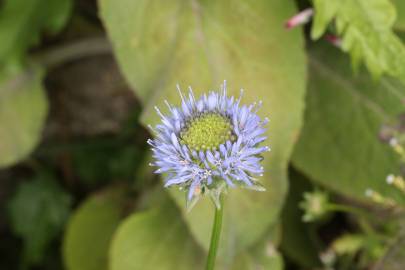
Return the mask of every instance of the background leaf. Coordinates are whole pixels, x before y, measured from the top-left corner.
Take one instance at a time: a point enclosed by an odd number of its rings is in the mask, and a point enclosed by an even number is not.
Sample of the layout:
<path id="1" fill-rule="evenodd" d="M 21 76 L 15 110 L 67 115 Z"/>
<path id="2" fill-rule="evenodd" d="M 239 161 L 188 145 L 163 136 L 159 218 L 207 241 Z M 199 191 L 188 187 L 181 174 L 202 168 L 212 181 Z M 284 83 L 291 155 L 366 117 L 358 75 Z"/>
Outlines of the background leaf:
<path id="1" fill-rule="evenodd" d="M 361 200 L 365 199 L 365 189 L 371 188 L 391 197 L 396 197 L 391 187 L 386 184 L 385 179 L 388 174 L 397 172 L 399 167 L 397 158 L 388 145 L 379 139 L 379 135 L 382 125 L 393 122 L 404 107 L 405 90 L 404 86 L 395 81 L 383 77 L 378 82 L 370 80 L 363 70 L 357 76 L 353 75 L 350 66 L 349 59 L 335 48 L 324 45 L 312 47 L 310 55 L 310 73 L 304 127 L 293 156 L 293 164 L 306 175 L 328 187 L 341 193 Z M 398 199 L 404 199 L 395 194 Z"/>
<path id="2" fill-rule="evenodd" d="M 123 216 L 123 212 L 126 202 L 123 188 L 116 188 L 110 190 L 104 191 L 89 198 L 79 207 L 70 219 L 64 238 L 64 244 L 63 249 L 65 265 L 67 270 L 108 270 L 108 252 L 112 237 Z"/>
<path id="3" fill-rule="evenodd" d="M 41 132 L 43 127 L 48 109 L 48 103 L 42 85 L 43 70 L 37 67 L 32 67 L 20 72 L 6 72 L 0 69 L 0 168 L 12 165 L 24 158 L 29 154 L 36 145 L 40 139 Z"/>
<path id="4" fill-rule="evenodd" d="M 177 270 L 202 269 L 202 262 L 206 257 L 195 243 L 183 221 L 179 212 L 173 202 L 169 200 L 164 200 L 166 201 L 157 208 L 140 213 L 135 213 L 128 217 L 119 227 L 114 236 L 110 252 L 110 270 Z"/>
<path id="5" fill-rule="evenodd" d="M 23 263 L 32 264 L 36 264 L 40 262 L 45 254 L 47 247 L 57 234 L 61 231 L 70 211 L 71 200 L 70 195 L 63 190 L 51 176 L 47 175 L 39 175 L 36 179 L 20 184 L 15 194 L 9 203 L 10 220 L 14 233 L 22 238 L 24 242 Z"/>
<path id="6" fill-rule="evenodd" d="M 283 27 L 284 20 L 296 12 L 293 2 L 270 0 L 262 0 L 253 2 L 237 1 L 156 1 L 101 0 L 101 13 L 121 67 L 128 80 L 140 98 L 144 101 L 145 109 L 142 117 L 144 124 L 157 124 L 158 118 L 152 107 L 162 105 L 164 99 L 175 104 L 179 104 L 180 99 L 176 90 L 176 83 L 186 86 L 191 85 L 197 95 L 212 89 L 217 89 L 224 79 L 228 80 L 229 91 L 230 95 L 238 95 L 241 87 L 246 89 L 243 103 L 250 103 L 263 99 L 264 105 L 260 112 L 261 116 L 270 116 L 269 142 L 273 151 L 265 156 L 266 178 L 262 180 L 269 191 L 262 193 L 234 190 L 227 196 L 224 226 L 220 250 L 221 257 L 230 260 L 241 250 L 254 243 L 275 220 L 282 205 L 286 189 L 286 167 L 293 144 L 301 124 L 305 77 L 305 61 L 302 38 L 299 32 L 287 32 Z M 207 249 L 211 227 L 213 205 L 207 200 L 200 202 L 190 214 L 185 213 L 183 192 L 174 191 L 173 193 L 193 234 L 201 245 Z"/>

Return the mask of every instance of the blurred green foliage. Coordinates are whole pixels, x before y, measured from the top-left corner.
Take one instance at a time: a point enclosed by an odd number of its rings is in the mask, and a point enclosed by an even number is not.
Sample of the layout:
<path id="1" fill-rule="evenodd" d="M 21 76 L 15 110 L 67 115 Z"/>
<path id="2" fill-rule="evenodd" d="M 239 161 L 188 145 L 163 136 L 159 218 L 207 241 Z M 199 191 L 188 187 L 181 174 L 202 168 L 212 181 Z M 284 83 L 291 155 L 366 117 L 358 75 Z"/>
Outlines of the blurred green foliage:
<path id="1" fill-rule="evenodd" d="M 10 200 L 8 206 L 11 226 L 15 234 L 23 239 L 24 245 L 21 264 L 25 267 L 31 264 L 39 264 L 43 258 L 49 245 L 62 230 L 66 221 L 69 216 L 72 199 L 69 193 L 62 189 L 51 174 L 46 174 L 44 172 L 29 181 L 21 183 L 13 197 Z"/>
<path id="2" fill-rule="evenodd" d="M 151 154 L 147 148 L 148 124 L 155 125 L 158 119 L 153 106 L 164 108 L 164 100 L 177 105 L 179 101 L 176 84 L 184 88 L 191 85 L 197 95 L 218 87 L 225 78 L 228 82 L 229 94 L 238 95 L 241 87 L 245 88 L 243 102 L 264 101 L 259 114 L 270 117 L 268 136 L 272 151 L 264 156 L 265 175 L 262 180 L 268 191 L 261 193 L 231 190 L 226 198 L 224 227 L 219 252 L 218 269 L 348 269 L 402 270 L 404 264 L 404 194 L 383 182 L 388 174 L 404 175 L 403 165 L 391 140 L 405 131 L 404 106 L 405 54 L 401 31 L 405 30 L 405 7 L 402 0 L 338 0 L 290 1 L 266 0 L 253 1 L 153 0 L 83 0 L 5 0 L 0 7 L 0 202 L 5 202 L 0 211 L 0 252 L 7 250 L 7 258 L 0 257 L 0 267 L 7 269 L 127 270 L 132 269 L 158 270 L 201 269 L 208 249 L 213 210 L 209 200 L 204 200 L 187 214 L 184 195 L 176 190 L 164 191 L 149 165 Z M 133 110 L 125 113 L 126 119 L 107 131 L 89 134 L 65 123 L 71 120 L 63 105 L 70 102 L 61 92 L 65 90 L 48 83 L 55 73 L 65 74 L 69 65 L 92 58 L 97 59 L 100 54 L 114 55 L 124 78 L 113 79 L 113 72 L 104 72 L 102 80 L 112 88 L 111 103 L 123 88 L 130 88 L 124 99 L 134 99 Z M 314 8 L 313 23 L 287 31 L 283 26 L 289 18 L 305 8 Z M 304 193 L 320 189 L 327 206 L 319 216 L 311 210 L 314 191 L 305 200 Z M 382 204 L 365 194 L 367 188 L 391 204 Z M 104 116 L 124 113 L 116 108 L 99 113 Z M 323 39 L 331 36 L 335 42 L 329 44 Z M 75 101 L 76 105 L 86 109 L 87 104 Z M 103 88 L 90 93 L 95 98 Z M 312 217 L 303 223 L 303 217 L 309 213 Z"/>
<path id="3" fill-rule="evenodd" d="M 42 33 L 54 34 L 61 30 L 69 19 L 73 2 L 70 0 L 5 0 L 0 13 L 0 44 L 0 62 L 2 67 L 7 69 L 14 66 L 12 64 L 20 64 L 25 58 L 25 54 L 30 47 L 38 44 Z"/>
<path id="4" fill-rule="evenodd" d="M 352 61 L 352 65 L 357 69 L 363 60 L 365 65 L 374 76 L 378 78 L 382 74 L 388 74 L 397 78 L 403 81 L 405 80 L 405 48 L 399 38 L 394 34 L 392 29 L 396 18 L 396 10 L 394 5 L 388 0 L 355 0 L 345 1 L 313 0 L 315 10 L 314 23 L 311 34 L 314 39 L 317 39 L 323 35 L 331 21 L 335 19 L 336 34 L 341 36 L 341 48 L 345 51 L 350 53 Z"/>

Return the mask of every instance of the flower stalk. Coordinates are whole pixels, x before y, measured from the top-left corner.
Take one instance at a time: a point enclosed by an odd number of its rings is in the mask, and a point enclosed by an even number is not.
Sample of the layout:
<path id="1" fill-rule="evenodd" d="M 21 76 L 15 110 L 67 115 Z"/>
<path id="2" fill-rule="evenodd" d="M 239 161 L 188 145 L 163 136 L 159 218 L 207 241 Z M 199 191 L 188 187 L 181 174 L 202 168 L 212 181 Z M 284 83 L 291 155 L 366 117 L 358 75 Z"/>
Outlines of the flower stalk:
<path id="1" fill-rule="evenodd" d="M 206 264 L 206 270 L 213 270 L 215 266 L 216 256 L 219 244 L 221 229 L 222 225 L 223 213 L 224 203 L 223 194 L 221 194 L 220 197 L 220 207 L 215 207 L 215 211 L 214 220 L 213 224 L 211 237 L 209 250 L 207 259 Z"/>

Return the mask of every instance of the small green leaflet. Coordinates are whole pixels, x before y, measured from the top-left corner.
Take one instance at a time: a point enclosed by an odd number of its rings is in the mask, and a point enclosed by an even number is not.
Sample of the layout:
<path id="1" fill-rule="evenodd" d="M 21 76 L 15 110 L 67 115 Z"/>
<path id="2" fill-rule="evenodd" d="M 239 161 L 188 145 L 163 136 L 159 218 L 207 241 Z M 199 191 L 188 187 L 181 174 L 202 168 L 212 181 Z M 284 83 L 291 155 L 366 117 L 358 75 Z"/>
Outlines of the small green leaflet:
<path id="1" fill-rule="evenodd" d="M 396 10 L 392 3 L 388 0 L 313 0 L 315 11 L 314 23 L 311 34 L 313 39 L 318 39 L 326 30 L 330 22 L 335 19 L 336 30 L 338 35 L 342 37 L 342 49 L 346 52 L 350 53 L 354 68 L 358 68 L 360 61 L 364 63 L 373 76 L 378 77 L 383 74 L 387 74 L 398 78 L 405 82 L 405 48 L 399 38 L 393 33 L 392 29 L 396 19 Z"/>

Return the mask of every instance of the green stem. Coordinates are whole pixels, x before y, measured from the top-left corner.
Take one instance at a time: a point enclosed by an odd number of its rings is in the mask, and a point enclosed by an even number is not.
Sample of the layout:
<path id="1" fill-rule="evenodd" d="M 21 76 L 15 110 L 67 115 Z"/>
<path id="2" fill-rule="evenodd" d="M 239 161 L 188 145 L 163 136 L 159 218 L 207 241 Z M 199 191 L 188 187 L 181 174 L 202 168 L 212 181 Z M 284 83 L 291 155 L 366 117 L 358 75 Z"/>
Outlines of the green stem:
<path id="1" fill-rule="evenodd" d="M 339 211 L 353 214 L 365 217 L 366 218 L 373 218 L 373 215 L 361 209 L 350 206 L 337 204 L 329 203 L 327 207 L 328 210 L 333 211 Z"/>
<path id="2" fill-rule="evenodd" d="M 222 223 L 223 210 L 224 204 L 223 200 L 223 196 L 221 193 L 220 198 L 220 208 L 215 207 L 215 212 L 214 221 L 212 229 L 211 239 L 209 251 L 206 264 L 206 270 L 213 270 L 215 265 L 216 256 L 219 242 Z"/>

